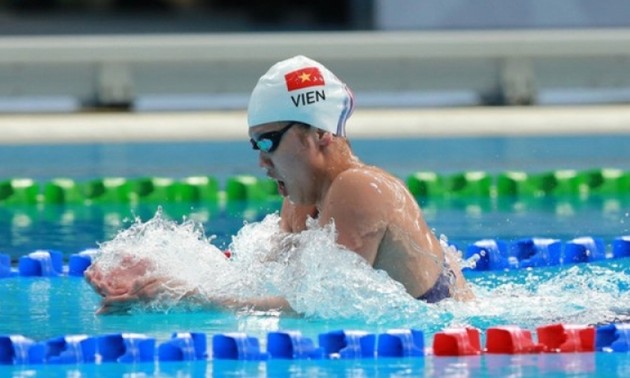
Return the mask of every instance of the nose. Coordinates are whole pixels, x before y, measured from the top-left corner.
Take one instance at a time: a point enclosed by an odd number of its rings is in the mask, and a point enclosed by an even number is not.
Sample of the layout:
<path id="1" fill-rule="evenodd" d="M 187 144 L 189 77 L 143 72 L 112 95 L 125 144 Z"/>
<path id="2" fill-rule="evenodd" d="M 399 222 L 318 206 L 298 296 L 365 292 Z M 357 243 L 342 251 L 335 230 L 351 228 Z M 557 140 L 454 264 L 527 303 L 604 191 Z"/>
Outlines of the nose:
<path id="1" fill-rule="evenodd" d="M 271 168 L 273 164 L 268 154 L 264 152 L 261 151 L 259 154 L 259 166 L 263 168 Z"/>

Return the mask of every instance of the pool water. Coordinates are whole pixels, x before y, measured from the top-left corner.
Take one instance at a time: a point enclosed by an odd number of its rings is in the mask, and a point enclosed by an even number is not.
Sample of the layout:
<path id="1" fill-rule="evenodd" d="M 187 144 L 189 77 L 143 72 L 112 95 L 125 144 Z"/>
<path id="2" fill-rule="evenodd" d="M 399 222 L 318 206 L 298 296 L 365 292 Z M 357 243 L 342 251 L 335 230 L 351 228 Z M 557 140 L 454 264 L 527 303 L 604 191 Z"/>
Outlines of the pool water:
<path id="1" fill-rule="evenodd" d="M 581 169 L 610 167 L 627 168 L 630 160 L 630 134 L 610 135 L 595 134 L 585 135 L 502 137 L 399 138 L 385 139 L 351 139 L 353 151 L 364 162 L 380 166 L 403 178 L 416 171 L 456 172 L 478 170 L 493 172 L 508 170 L 538 171 L 556 169 Z M 0 148 L 0 178 L 27 177 L 43 180 L 58 177 L 71 177 L 77 179 L 114 176 L 131 177 L 139 176 L 180 177 L 195 175 L 213 175 L 221 181 L 230 176 L 238 174 L 263 175 L 258 165 L 258 156 L 247 141 L 170 142 L 60 145 L 7 145 Z"/>
<path id="2" fill-rule="evenodd" d="M 212 309 L 191 311 L 175 307 L 166 312 L 134 311 L 132 315 L 96 316 L 95 311 L 99 306 L 99 298 L 82 278 L 69 276 L 59 277 L 22 277 L 4 278 L 0 280 L 0 291 L 4 303 L 12 303 L 2 307 L 0 334 L 21 334 L 37 340 L 43 340 L 65 334 L 100 334 L 125 331 L 145 333 L 160 338 L 168 338 L 175 330 L 193 330 L 210 334 L 235 331 L 242 331 L 263 339 L 268 332 L 280 329 L 299 330 L 310 337 L 333 330 L 357 328 L 380 332 L 396 328 L 417 328 L 423 330 L 427 337 L 449 326 L 469 325 L 482 329 L 498 325 L 516 324 L 529 329 L 559 321 L 569 324 L 597 324 L 630 319 L 630 309 L 628 291 L 630 287 L 630 259 L 626 258 L 593 263 L 509 271 L 477 272 L 466 271 L 466 275 L 477 295 L 486 302 L 470 305 L 449 303 L 435 306 L 421 305 L 414 307 L 415 313 L 387 314 L 387 306 L 381 306 L 384 315 L 376 318 L 358 315 L 346 316 L 339 310 L 339 317 L 317 314 L 310 316 L 279 316 L 275 314 L 243 312 L 236 315 L 232 312 Z M 500 306 L 522 306 L 520 309 Z M 406 311 L 404 306 L 397 311 Z"/>
<path id="3" fill-rule="evenodd" d="M 385 314 L 376 321 L 359 316 L 348 318 L 331 318 L 279 316 L 275 314 L 236 313 L 214 310 L 189 311 L 174 309 L 166 313 L 138 311 L 130 315 L 97 316 L 93 313 L 99 305 L 99 298 L 80 277 L 36 278 L 0 278 L 0 293 L 3 302 L 0 326 L 0 335 L 21 334 L 40 342 L 62 335 L 100 335 L 124 332 L 144 333 L 163 343 L 175 332 L 202 332 L 209 336 L 229 332 L 244 332 L 259 339 L 264 347 L 267 333 L 279 330 L 299 330 L 307 337 L 317 340 L 317 334 L 343 329 L 381 333 L 393 328 L 414 328 L 424 331 L 426 345 L 431 345 L 432 336 L 444 327 L 466 325 L 484 329 L 495 326 L 516 324 L 531 331 L 538 326 L 561 322 L 567 324 L 591 324 L 600 319 L 605 323 L 627 319 L 630 314 L 627 290 L 630 285 L 630 258 L 564 267 L 539 268 L 527 271 L 466 273 L 476 292 L 487 303 L 471 306 L 443 305 L 433 309 L 421 306 L 415 315 L 388 318 Z M 625 353 L 598 353 L 585 353 L 520 355 L 489 355 L 465 357 L 384 358 L 376 360 L 272 360 L 264 362 L 248 361 L 224 361 L 170 362 L 129 364 L 29 365 L 10 367 L 0 365 L 1 376 L 54 376 L 58 375 L 89 376 L 104 374 L 146 374 L 150 376 L 289 376 L 293 377 L 312 376 L 453 376 L 626 376 L 630 371 L 630 360 Z"/>
<path id="4" fill-rule="evenodd" d="M 231 202 L 223 205 L 198 203 L 137 204 L 96 204 L 88 206 L 74 204 L 37 206 L 0 206 L 0 253 L 9 254 L 14 261 L 23 254 L 38 249 L 54 249 L 63 252 L 66 257 L 85 249 L 97 247 L 99 243 L 112 239 L 120 230 L 130 226 L 136 218 L 147 220 L 154 216 L 160 206 L 166 216 L 176 221 L 191 219 L 200 222 L 206 233 L 215 237 L 212 243 L 221 249 L 228 248 L 234 234 L 246 222 L 260 221 L 268 214 L 280 210 L 280 202 L 276 200 L 258 202 Z M 630 196 L 602 197 L 593 196 L 586 198 L 569 197 L 559 198 L 550 197 L 536 198 L 469 198 L 459 199 L 419 198 L 425 218 L 436 234 L 447 237 L 449 241 L 463 248 L 477 240 L 488 238 L 512 240 L 531 236 L 557 238 L 567 240 L 583 236 L 599 236 L 609 241 L 618 236 L 630 234 Z"/>
<path id="5" fill-rule="evenodd" d="M 362 377 L 460 377 L 465 376 L 480 377 L 624 377 L 630 373 L 630 363 L 626 355 L 601 353 L 590 354 L 574 353 L 575 354 L 501 355 L 487 355 L 479 357 L 451 357 L 363 360 L 276 360 L 264 362 L 244 361 L 199 361 L 191 363 L 162 363 L 116 364 L 110 363 L 98 365 L 92 364 L 68 366 L 60 365 L 49 365 L 45 367 L 8 367 L 0 366 L 0 373 L 4 376 L 43 376 L 50 377 L 87 376 L 196 377 L 329 377 L 333 376 Z"/>
<path id="6" fill-rule="evenodd" d="M 424 331 L 428 346 L 433 334 L 445 327 L 467 325 L 484 329 L 499 325 L 515 324 L 528 329 L 553 323 L 597 324 L 627 320 L 630 314 L 630 259 L 616 259 L 593 263 L 509 271 L 465 272 L 480 300 L 472 304 L 444 303 L 433 306 L 409 301 L 393 293 L 391 299 L 402 307 L 392 308 L 368 301 L 363 292 L 352 293 L 359 310 L 336 317 L 330 308 L 312 309 L 308 316 L 299 316 L 174 308 L 165 311 L 135 311 L 132 315 L 96 316 L 99 298 L 80 277 L 0 278 L 0 335 L 19 334 L 38 340 L 71 334 L 101 335 L 106 333 L 141 332 L 163 341 L 176 331 L 203 332 L 207 334 L 242 331 L 264 340 L 267 333 L 276 330 L 298 330 L 315 339 L 319 333 L 341 329 L 360 329 L 376 333 L 395 328 L 417 328 Z M 485 355 L 481 357 L 319 361 L 284 361 L 250 362 L 209 361 L 190 363 L 76 365 L 61 367 L 0 367 L 0 375 L 86 375 L 112 374 L 173 376 L 221 375 L 246 376 L 370 376 L 381 375 L 412 376 L 595 376 L 622 376 L 630 374 L 630 360 L 622 353 L 583 353 L 560 355 Z M 630 234 L 630 196 L 609 197 L 569 198 L 470 199 L 464 200 L 422 199 L 421 205 L 429 226 L 461 250 L 478 239 L 493 238 L 511 241 L 524 237 L 549 237 L 567 240 L 582 236 L 603 237 L 609 250 L 612 238 Z M 497 172 L 503 169 L 537 169 L 621 167 L 630 160 L 629 137 L 576 137 L 570 138 L 473 139 L 362 141 L 352 142 L 356 152 L 365 161 L 383 166 L 402 177 L 417 170 L 456 171 L 479 169 Z M 126 176 L 145 174 L 174 177 L 216 173 L 218 177 L 255 172 L 239 156 L 241 146 L 205 144 L 170 145 L 170 155 L 148 153 L 156 145 L 84 146 L 51 147 L 38 150 L 27 146 L 1 153 L 17 161 L 2 168 L 4 177 L 28 176 L 44 180 L 51 177 L 89 178 L 107 175 Z M 55 249 L 67 256 L 111 240 L 138 221 L 142 223 L 155 219 L 157 205 L 88 205 L 0 206 L 0 252 L 16 258 L 37 249 Z M 233 203 L 223 206 L 208 204 L 162 204 L 164 221 L 179 224 L 186 218 L 197 222 L 218 249 L 231 249 L 235 234 L 245 224 L 257 226 L 280 207 L 278 201 L 261 203 Z M 341 258 L 335 251 L 319 251 L 323 262 Z M 247 157 L 255 168 L 255 157 L 248 150 Z M 316 241 L 324 241 L 325 235 L 315 234 Z M 176 245 L 179 236 L 166 237 Z M 375 290 L 383 283 L 374 278 Z M 37 165 L 43 159 L 50 169 Z M 114 152 L 114 160 L 102 151 Z M 29 156 L 28 164 L 18 156 Z M 399 151 L 412 151 L 412 157 Z"/>

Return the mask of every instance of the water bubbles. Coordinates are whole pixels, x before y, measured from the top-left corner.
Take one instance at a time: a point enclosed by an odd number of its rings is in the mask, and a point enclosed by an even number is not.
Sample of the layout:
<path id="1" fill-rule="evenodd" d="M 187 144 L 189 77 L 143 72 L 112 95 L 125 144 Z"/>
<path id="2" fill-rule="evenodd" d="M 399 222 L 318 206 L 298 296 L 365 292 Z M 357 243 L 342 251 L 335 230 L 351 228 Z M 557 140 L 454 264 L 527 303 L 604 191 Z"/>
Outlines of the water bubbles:
<path id="1" fill-rule="evenodd" d="M 501 324 L 515 324 L 532 329 L 539 325 L 559 322 L 581 324 L 594 324 L 614 320 L 625 312 L 629 312 L 630 306 L 621 309 L 618 303 L 628 303 L 625 288 L 630 282 L 630 276 L 621 268 L 610 265 L 581 264 L 568 267 L 538 268 L 530 271 L 490 272 L 473 281 L 473 286 L 477 297 L 475 305 L 459 304 L 453 309 L 455 317 L 460 321 L 468 321 L 481 328 Z"/>
<path id="2" fill-rule="evenodd" d="M 243 301 L 278 296 L 285 298 L 293 309 L 304 318 L 317 321 L 351 321 L 355 324 L 375 324 L 384 328 L 416 327 L 429 332 L 456 325 L 467 325 L 483 328 L 503 324 L 514 324 L 529 328 L 560 321 L 573 323 L 592 324 L 630 316 L 629 296 L 630 278 L 626 263 L 581 264 L 568 267 L 541 268 L 503 272 L 488 272 L 471 276 L 470 283 L 476 299 L 469 302 L 458 302 L 450 299 L 434 304 L 427 304 L 410 297 L 402 285 L 390 278 L 386 272 L 374 269 L 361 257 L 337 244 L 334 223 L 321 228 L 315 220 L 308 221 L 306 230 L 298 235 L 280 231 L 278 214 L 270 214 L 259 222 L 246 223 L 233 238 L 229 248 L 233 257 L 228 260 L 204 233 L 200 223 L 187 219 L 179 223 L 166 219 L 159 210 L 153 218 L 145 222 L 138 219 L 127 229 L 119 232 L 113 240 L 102 244 L 96 260 L 103 269 L 114 269 L 130 256 L 134 259 L 151 261 L 151 267 L 142 274 L 169 278 L 166 282 L 168 295 L 159 297 L 141 310 L 163 311 L 196 309 L 179 300 L 192 289 L 206 298 L 233 298 Z M 275 311 L 260 313 L 245 305 L 237 314 L 241 319 L 264 319 L 275 322 L 286 317 Z M 462 266 L 469 266 L 477 262 L 475 257 L 464 262 L 459 251 L 442 235 L 440 241 L 446 253 L 456 257 Z"/>
<path id="3" fill-rule="evenodd" d="M 279 216 L 273 213 L 260 222 L 246 223 L 233 239 L 229 247 L 233 257 L 227 260 L 222 252 L 211 244 L 212 237 L 206 237 L 200 224 L 188 219 L 180 223 L 168 220 L 159 209 L 153 218 L 145 222 L 138 219 L 127 229 L 119 232 L 114 239 L 102 244 L 95 260 L 100 268 L 108 272 L 129 261 L 149 261 L 149 268 L 141 273 L 146 277 L 167 278 L 164 290 L 167 295 L 160 296 L 143 308 L 155 311 L 169 311 L 175 306 L 186 307 L 184 303 L 178 304 L 177 300 L 193 290 L 208 298 L 233 298 L 246 303 L 250 299 L 280 296 L 287 299 L 292 308 L 304 316 L 321 319 L 355 318 L 360 317 L 375 322 L 382 321 L 384 311 L 399 319 L 403 316 L 412 317 L 423 304 L 410 297 L 401 284 L 391 279 L 385 272 L 375 270 L 360 256 L 336 244 L 334 224 L 320 228 L 315 220 L 310 220 L 304 233 L 296 234 L 282 232 L 279 227 Z"/>

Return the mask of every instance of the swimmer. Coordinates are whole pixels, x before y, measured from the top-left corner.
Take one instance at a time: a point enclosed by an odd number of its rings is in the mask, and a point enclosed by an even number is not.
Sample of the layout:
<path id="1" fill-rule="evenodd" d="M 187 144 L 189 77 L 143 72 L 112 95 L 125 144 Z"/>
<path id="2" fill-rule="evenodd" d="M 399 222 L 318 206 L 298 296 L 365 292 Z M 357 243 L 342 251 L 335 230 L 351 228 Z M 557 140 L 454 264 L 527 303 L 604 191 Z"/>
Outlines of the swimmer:
<path id="1" fill-rule="evenodd" d="M 464 278 L 456 258 L 447 254 L 426 223 L 415 199 L 402 181 L 382 169 L 362 163 L 353 153 L 345 132 L 346 122 L 353 112 L 354 100 L 351 90 L 322 64 L 303 56 L 297 56 L 274 64 L 259 80 L 251 95 L 248 108 L 248 118 L 250 142 L 259 155 L 259 164 L 269 177 L 277 181 L 279 193 L 284 197 L 280 215 L 280 226 L 283 231 L 295 233 L 305 230 L 307 219 L 314 218 L 322 226 L 333 222 L 337 233 L 337 243 L 361 256 L 375 269 L 383 270 L 393 279 L 401 283 L 412 297 L 432 303 L 448 298 L 459 300 L 471 299 L 473 295 Z M 103 298 L 103 312 L 111 312 L 126 304 L 149 299 L 159 291 L 159 283 L 154 279 L 143 283 L 141 278 L 113 286 L 111 279 L 102 275 L 94 266 L 86 274 L 87 280 Z M 289 304 L 282 297 L 257 299 L 245 302 L 227 299 L 206 299 L 228 307 L 248 306 L 262 310 L 275 309 L 290 310 Z M 145 267 L 140 263 L 122 269 L 144 271 Z"/>

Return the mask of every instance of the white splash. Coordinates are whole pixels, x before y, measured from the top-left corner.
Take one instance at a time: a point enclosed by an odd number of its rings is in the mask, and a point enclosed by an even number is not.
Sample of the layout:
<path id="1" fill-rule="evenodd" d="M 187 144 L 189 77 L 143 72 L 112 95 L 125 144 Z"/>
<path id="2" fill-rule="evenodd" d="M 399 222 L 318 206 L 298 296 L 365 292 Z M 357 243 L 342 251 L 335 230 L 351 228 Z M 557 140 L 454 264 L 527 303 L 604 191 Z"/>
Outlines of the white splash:
<path id="1" fill-rule="evenodd" d="M 120 264 L 124 255 L 151 261 L 153 268 L 145 274 L 171 278 L 181 286 L 169 292 L 196 290 L 210 297 L 257 298 L 268 296 L 283 296 L 297 312 L 308 318 L 330 320 L 354 319 L 360 322 L 397 327 L 404 326 L 436 331 L 443 327 L 468 325 L 483 328 L 494 325 L 515 324 L 530 328 L 558 321 L 587 324 L 600 323 L 630 316 L 630 274 L 624 266 L 585 264 L 567 267 L 526 270 L 508 273 L 494 272 L 479 275 L 469 281 L 477 299 L 469 302 L 444 301 L 430 305 L 412 298 L 399 283 L 391 279 L 385 272 L 372 269 L 362 258 L 336 244 L 334 225 L 319 227 L 315 221 L 309 222 L 307 230 L 297 235 L 280 232 L 278 214 L 268 215 L 263 221 L 246 224 L 233 238 L 230 248 L 232 259 L 226 259 L 221 251 L 211 244 L 212 239 L 205 236 L 201 225 L 189 220 L 179 224 L 166 218 L 159 212 L 147 222 L 137 221 L 128 229 L 120 232 L 114 239 L 102 245 L 95 261 L 108 270 Z M 158 298 L 147 306 L 141 306 L 140 310 L 169 311 L 173 309 L 191 309 L 172 295 L 167 298 Z M 442 239 L 442 244 L 447 253 L 458 253 Z M 474 261 L 460 261 L 463 267 L 473 265 Z"/>
<path id="2" fill-rule="evenodd" d="M 601 266 L 593 264 L 582 264 L 566 267 L 540 268 L 507 273 L 488 273 L 472 281 L 477 299 L 468 303 L 444 302 L 443 309 L 453 314 L 452 324 L 463 325 L 472 325 L 482 328 L 494 325 L 514 324 L 531 329 L 541 325 L 561 322 L 567 324 L 594 324 L 628 320 L 630 316 L 630 294 L 627 290 L 630 285 L 630 275 L 622 269 L 615 268 L 613 263 Z"/>
<path id="3" fill-rule="evenodd" d="M 128 229 L 120 232 L 114 239 L 102 245 L 95 261 L 106 272 L 120 264 L 125 255 L 151 262 L 152 269 L 145 274 L 168 278 L 180 285 L 179 289 L 171 288 L 169 298 L 159 298 L 141 309 L 169 310 L 178 304 L 177 300 L 186 292 L 194 289 L 210 297 L 233 298 L 241 299 L 270 296 L 284 296 L 296 312 L 305 316 L 325 319 L 362 318 L 370 322 L 379 322 L 384 311 L 396 319 L 406 319 L 428 307 L 425 303 L 417 301 L 407 294 L 403 286 L 389 277 L 385 272 L 372 269 L 361 257 L 336 244 L 334 225 L 319 227 L 316 221 L 309 222 L 308 229 L 298 235 L 280 232 L 278 214 L 270 214 L 261 222 L 245 224 L 234 238 L 229 248 L 232 255 L 230 259 L 225 259 L 223 252 L 211 244 L 211 240 L 204 235 L 201 225 L 189 220 L 179 224 L 165 218 L 159 210 L 155 217 L 146 222 L 138 220 Z M 181 295 L 172 295 L 179 290 Z"/>

